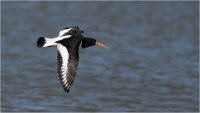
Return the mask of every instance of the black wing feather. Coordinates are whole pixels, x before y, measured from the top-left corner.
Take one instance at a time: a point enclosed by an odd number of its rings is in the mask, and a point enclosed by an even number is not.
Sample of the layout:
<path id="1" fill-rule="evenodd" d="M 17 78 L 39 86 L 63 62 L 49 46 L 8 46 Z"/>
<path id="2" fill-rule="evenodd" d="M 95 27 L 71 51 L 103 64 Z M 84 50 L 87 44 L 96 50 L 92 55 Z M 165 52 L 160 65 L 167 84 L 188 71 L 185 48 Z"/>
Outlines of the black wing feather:
<path id="1" fill-rule="evenodd" d="M 60 83 L 61 83 L 64 89 L 64 91 L 68 93 L 70 88 L 71 88 L 72 84 L 73 85 L 76 73 L 78 66 L 78 61 L 68 60 L 67 69 L 66 75 L 61 74 L 63 73 L 62 68 L 62 64 L 63 62 L 62 57 L 59 51 L 57 52 L 58 66 L 58 74 L 60 79 Z"/>

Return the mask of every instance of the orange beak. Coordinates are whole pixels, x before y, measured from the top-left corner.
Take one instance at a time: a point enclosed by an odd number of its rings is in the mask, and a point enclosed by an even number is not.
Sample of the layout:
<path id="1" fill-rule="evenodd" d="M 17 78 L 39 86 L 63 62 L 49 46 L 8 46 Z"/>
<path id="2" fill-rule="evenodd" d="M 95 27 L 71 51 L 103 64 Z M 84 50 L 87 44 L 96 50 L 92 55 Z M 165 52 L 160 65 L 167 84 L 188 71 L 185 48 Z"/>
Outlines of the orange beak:
<path id="1" fill-rule="evenodd" d="M 108 48 L 108 47 L 98 42 L 96 42 L 95 45 L 105 48 L 109 49 Z"/>

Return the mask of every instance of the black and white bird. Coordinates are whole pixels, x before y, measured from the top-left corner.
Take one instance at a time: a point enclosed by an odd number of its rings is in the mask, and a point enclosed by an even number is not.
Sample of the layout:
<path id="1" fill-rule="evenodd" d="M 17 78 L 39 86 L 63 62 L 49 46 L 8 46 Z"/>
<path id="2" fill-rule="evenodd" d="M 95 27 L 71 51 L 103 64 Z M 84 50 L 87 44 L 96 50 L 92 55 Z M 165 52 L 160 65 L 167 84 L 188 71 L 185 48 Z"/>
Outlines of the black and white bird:
<path id="1" fill-rule="evenodd" d="M 81 35 L 84 31 L 75 26 L 76 27 L 71 27 L 65 28 L 65 29 L 60 31 L 58 37 L 52 38 L 50 38 L 40 37 L 37 42 L 37 46 L 40 47 L 50 47 L 55 46 L 57 47 L 57 51 L 58 69 L 57 67 L 59 78 L 60 78 L 60 82 L 62 85 L 64 89 L 64 91 L 68 93 L 70 89 L 74 82 L 75 76 L 77 71 L 79 60 L 79 49 L 83 49 L 94 45 L 97 45 L 104 48 L 108 48 L 108 47 L 98 42 L 93 38 L 91 38 L 85 37 Z"/>

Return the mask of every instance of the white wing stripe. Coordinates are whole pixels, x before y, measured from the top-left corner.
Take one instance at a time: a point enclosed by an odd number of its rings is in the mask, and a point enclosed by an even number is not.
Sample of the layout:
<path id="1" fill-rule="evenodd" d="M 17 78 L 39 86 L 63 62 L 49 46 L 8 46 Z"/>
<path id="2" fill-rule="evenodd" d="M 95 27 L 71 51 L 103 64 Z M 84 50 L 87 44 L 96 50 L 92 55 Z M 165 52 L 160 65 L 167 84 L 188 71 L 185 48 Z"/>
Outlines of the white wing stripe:
<path id="1" fill-rule="evenodd" d="M 66 76 L 65 79 L 64 77 L 62 81 L 65 82 L 66 82 Z"/>
<path id="2" fill-rule="evenodd" d="M 72 29 L 63 29 L 65 30 L 61 30 L 59 33 L 58 37 L 59 37 L 70 31 Z"/>
<path id="3" fill-rule="evenodd" d="M 64 78 L 62 81 L 66 80 L 66 77 L 68 69 L 67 64 L 68 64 L 69 54 L 67 48 L 60 44 L 57 44 L 57 49 L 59 52 L 62 58 L 62 67 L 61 68 L 62 78 Z"/>
<path id="4" fill-rule="evenodd" d="M 63 71 L 62 74 L 62 76 L 66 75 L 66 71 Z"/>
<path id="5" fill-rule="evenodd" d="M 62 79 L 66 78 L 66 74 L 65 76 L 62 76 Z"/>

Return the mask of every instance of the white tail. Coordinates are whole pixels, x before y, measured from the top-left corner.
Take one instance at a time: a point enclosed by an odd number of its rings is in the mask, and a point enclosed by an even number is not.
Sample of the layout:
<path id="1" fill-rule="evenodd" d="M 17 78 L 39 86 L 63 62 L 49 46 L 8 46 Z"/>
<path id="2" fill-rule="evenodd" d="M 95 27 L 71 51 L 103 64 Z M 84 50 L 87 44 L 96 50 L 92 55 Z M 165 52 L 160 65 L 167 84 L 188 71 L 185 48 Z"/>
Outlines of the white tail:
<path id="1" fill-rule="evenodd" d="M 63 39 L 68 38 L 72 35 L 68 35 L 66 36 L 59 37 L 53 38 L 48 38 L 40 37 L 37 41 L 37 46 L 40 47 L 48 47 L 57 46 L 57 43 L 56 42 Z"/>

